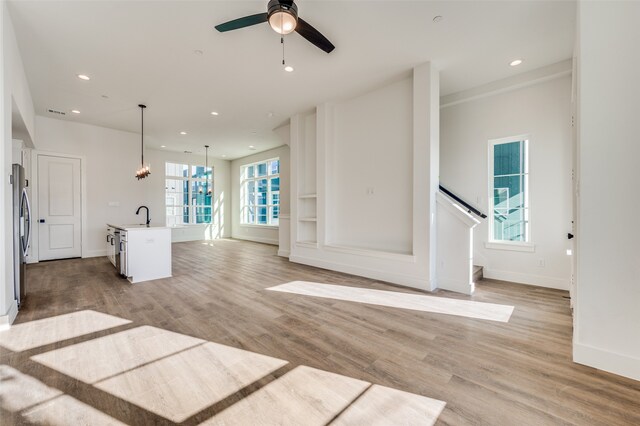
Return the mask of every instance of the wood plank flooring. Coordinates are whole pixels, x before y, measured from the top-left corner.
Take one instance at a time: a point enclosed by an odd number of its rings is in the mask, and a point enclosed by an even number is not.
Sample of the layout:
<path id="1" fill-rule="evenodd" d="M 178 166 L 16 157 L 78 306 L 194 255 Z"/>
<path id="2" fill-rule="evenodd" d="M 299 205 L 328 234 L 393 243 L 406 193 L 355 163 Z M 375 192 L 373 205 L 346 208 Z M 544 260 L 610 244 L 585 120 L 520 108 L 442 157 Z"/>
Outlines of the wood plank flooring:
<path id="1" fill-rule="evenodd" d="M 70 407 L 81 406 L 99 422 L 118 421 L 130 425 L 175 424 L 153 410 L 149 410 L 35 361 L 37 355 L 146 325 L 288 361 L 287 365 L 185 419 L 179 424 L 196 425 L 209 420 L 272 383 L 302 366 L 316 369 L 447 402 L 436 423 L 442 425 L 640 425 L 640 383 L 571 362 L 572 321 L 566 292 L 487 280 L 479 281 L 475 295 L 471 297 L 440 291 L 435 296 L 516 306 L 507 323 L 271 291 L 265 289 L 297 280 L 417 294 L 421 293 L 372 280 L 291 263 L 277 256 L 273 246 L 233 240 L 173 244 L 173 278 L 133 285 L 117 277 L 107 258 L 76 259 L 28 265 L 28 296 L 16 324 L 89 309 L 131 321 L 60 341 L 15 352 L 0 346 L 0 379 L 12 378 L 0 383 L 8 391 L 8 384 L 42 382 L 26 399 L 52 396 L 42 409 L 16 415 L 17 402 L 8 400 L 0 389 L 0 425 L 29 424 L 57 419 L 57 424 L 78 424 L 83 418 L 68 414 Z"/>

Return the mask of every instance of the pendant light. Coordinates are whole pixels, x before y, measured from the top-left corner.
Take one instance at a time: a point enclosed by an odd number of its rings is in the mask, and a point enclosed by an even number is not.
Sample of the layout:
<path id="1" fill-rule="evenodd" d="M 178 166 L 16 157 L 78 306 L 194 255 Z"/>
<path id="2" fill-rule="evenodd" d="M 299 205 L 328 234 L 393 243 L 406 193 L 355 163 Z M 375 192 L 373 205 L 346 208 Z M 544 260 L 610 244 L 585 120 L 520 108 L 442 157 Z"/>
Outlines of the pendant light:
<path id="1" fill-rule="evenodd" d="M 136 171 L 136 177 L 138 180 L 146 178 L 150 174 L 150 170 L 149 165 L 145 166 L 144 161 L 144 116 L 143 112 L 147 105 L 139 104 L 138 106 L 141 111 L 141 168 Z"/>
<path id="2" fill-rule="evenodd" d="M 205 172 L 204 170 L 205 178 L 205 190 L 206 194 L 210 196 L 212 191 L 208 187 L 208 175 L 207 177 L 208 169 L 208 153 L 209 145 L 205 145 Z"/>

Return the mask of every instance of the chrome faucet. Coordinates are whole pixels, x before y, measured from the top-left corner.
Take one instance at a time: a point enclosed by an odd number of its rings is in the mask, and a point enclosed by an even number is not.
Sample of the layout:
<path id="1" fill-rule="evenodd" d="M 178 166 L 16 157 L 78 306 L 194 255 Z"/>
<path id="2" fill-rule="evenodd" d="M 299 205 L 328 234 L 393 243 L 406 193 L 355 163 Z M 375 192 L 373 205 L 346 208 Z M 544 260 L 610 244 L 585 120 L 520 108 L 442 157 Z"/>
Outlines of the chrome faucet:
<path id="1" fill-rule="evenodd" d="M 150 222 L 149 212 L 149 208 L 146 206 L 143 205 L 139 207 L 136 212 L 136 214 L 137 216 L 142 208 L 146 209 L 146 225 L 149 226 Z"/>

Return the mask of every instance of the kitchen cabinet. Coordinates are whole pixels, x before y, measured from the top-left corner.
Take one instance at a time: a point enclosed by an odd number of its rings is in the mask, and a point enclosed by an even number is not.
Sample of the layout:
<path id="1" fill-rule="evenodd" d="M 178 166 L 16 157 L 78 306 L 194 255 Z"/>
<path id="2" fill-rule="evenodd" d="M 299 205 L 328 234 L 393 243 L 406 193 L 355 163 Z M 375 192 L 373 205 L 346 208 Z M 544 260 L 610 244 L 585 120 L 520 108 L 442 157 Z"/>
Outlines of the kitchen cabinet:
<path id="1" fill-rule="evenodd" d="M 132 283 L 136 283 L 170 277 L 172 276 L 171 261 L 171 229 L 165 226 L 127 225 L 108 224 L 108 227 L 119 231 L 119 243 L 116 251 L 119 256 L 119 272 Z"/>

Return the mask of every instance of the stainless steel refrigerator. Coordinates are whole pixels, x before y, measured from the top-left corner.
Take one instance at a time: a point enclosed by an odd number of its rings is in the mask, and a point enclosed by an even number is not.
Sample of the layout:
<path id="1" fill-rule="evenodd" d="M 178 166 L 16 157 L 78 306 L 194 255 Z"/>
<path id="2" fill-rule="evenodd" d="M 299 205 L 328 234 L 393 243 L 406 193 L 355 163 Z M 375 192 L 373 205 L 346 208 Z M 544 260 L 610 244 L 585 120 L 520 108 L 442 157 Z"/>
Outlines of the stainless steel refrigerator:
<path id="1" fill-rule="evenodd" d="M 18 164 L 13 164 L 11 180 L 13 196 L 13 249 L 14 271 L 14 295 L 19 307 L 23 303 L 26 296 L 26 267 L 28 250 L 30 245 L 32 225 L 31 212 L 27 190 L 28 182 L 25 176 L 25 171 L 24 167 Z"/>

